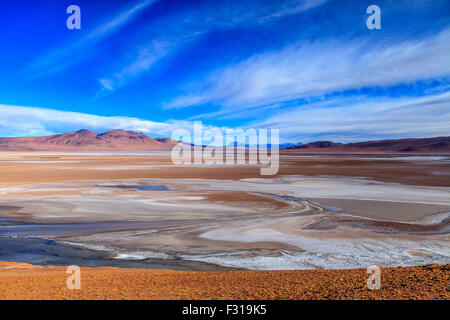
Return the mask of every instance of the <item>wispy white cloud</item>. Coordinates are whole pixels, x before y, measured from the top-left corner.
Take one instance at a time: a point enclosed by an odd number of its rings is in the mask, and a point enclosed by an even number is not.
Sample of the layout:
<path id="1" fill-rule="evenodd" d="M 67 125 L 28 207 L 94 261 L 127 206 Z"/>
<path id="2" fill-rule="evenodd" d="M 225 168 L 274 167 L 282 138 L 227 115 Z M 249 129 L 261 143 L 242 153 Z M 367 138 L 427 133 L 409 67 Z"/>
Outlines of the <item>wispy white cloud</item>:
<path id="1" fill-rule="evenodd" d="M 57 48 L 45 55 L 38 58 L 25 68 L 24 73 L 31 76 L 32 78 L 36 78 L 56 72 L 61 71 L 77 63 L 84 58 L 88 57 L 88 54 L 79 54 L 79 51 L 86 48 L 94 45 L 100 41 L 118 31 L 136 18 L 138 14 L 159 0 L 141 0 L 129 8 L 119 13 L 112 17 L 107 21 L 97 27 L 79 40 L 73 43 Z"/>
<path id="2" fill-rule="evenodd" d="M 319 140 L 332 140 L 342 142 L 350 142 L 383 139 L 417 137 L 450 136 L 450 91 L 424 97 L 373 98 L 360 96 L 330 99 L 305 105 L 287 110 L 271 113 L 266 119 L 254 122 L 242 127 L 244 130 L 251 128 L 256 129 L 271 128 L 280 130 L 280 137 L 282 142 L 294 142 L 298 141 L 307 142 Z M 158 122 L 130 117 L 101 116 L 75 112 L 60 111 L 46 108 L 0 105 L 0 136 L 17 136 L 44 135 L 72 131 L 84 128 L 99 132 L 118 128 L 143 132 L 150 135 L 171 136 L 174 131 L 181 128 L 192 131 L 194 121 L 172 121 Z M 224 131 L 227 127 L 219 127 L 204 123 L 205 130 L 211 131 L 218 129 Z"/>
<path id="3" fill-rule="evenodd" d="M 278 51 L 254 55 L 245 61 L 225 67 L 212 73 L 205 81 L 197 84 L 198 90 L 192 89 L 196 84 L 190 84 L 191 92 L 176 98 L 167 104 L 165 108 L 180 108 L 198 104 L 212 103 L 223 107 L 222 112 L 224 114 L 251 107 L 283 102 L 351 89 L 359 89 L 365 87 L 388 86 L 428 79 L 449 78 L 450 72 L 450 29 L 446 29 L 435 36 L 396 43 L 376 43 L 361 39 L 346 42 L 335 40 L 296 43 Z"/>
<path id="4" fill-rule="evenodd" d="M 169 135 L 174 129 L 174 124 L 169 122 L 165 123 L 145 120 L 129 117 L 111 117 L 75 112 L 62 111 L 45 108 L 20 106 L 0 105 L 0 135 L 5 136 L 16 136 L 21 135 L 25 136 L 36 135 L 41 135 L 65 132 L 82 128 L 86 128 L 92 130 L 101 130 L 122 129 L 139 131 L 151 134 Z"/>
<path id="5" fill-rule="evenodd" d="M 302 13 L 320 6 L 329 0 L 296 0 L 274 1 L 270 0 L 266 1 L 253 1 L 229 0 L 218 3 L 213 7 L 207 2 L 207 6 L 199 10 L 200 17 L 197 16 L 197 21 L 201 21 L 213 27 L 230 27 L 248 25 L 262 24 L 278 18 Z"/>
<path id="6" fill-rule="evenodd" d="M 292 0 L 290 1 L 280 1 L 280 6 L 278 9 L 264 17 L 266 19 L 275 18 L 283 16 L 296 14 L 305 11 L 319 6 L 325 3 L 328 0 Z"/>
<path id="7" fill-rule="evenodd" d="M 179 43 L 167 41 L 153 41 L 150 45 L 139 49 L 136 59 L 130 62 L 120 70 L 105 78 L 99 79 L 102 88 L 102 92 L 98 95 L 104 94 L 110 91 L 113 91 L 128 83 L 143 73 L 147 71 L 160 59 L 170 52 Z"/>
<path id="8" fill-rule="evenodd" d="M 96 28 L 83 39 L 85 41 L 90 41 L 88 40 L 96 41 L 119 29 L 134 19 L 139 13 L 153 4 L 159 0 L 146 0 L 139 2 L 130 8 L 122 12 L 117 15 L 112 19 Z"/>
<path id="9" fill-rule="evenodd" d="M 266 128 L 279 128 L 284 141 L 298 141 L 307 142 L 319 140 L 330 140 L 342 142 L 350 142 L 383 139 L 418 137 L 450 136 L 450 91 L 444 93 L 422 97 L 377 98 L 357 97 L 338 98 L 309 104 L 299 107 L 274 113 L 262 121 L 254 122 L 251 126 Z"/>
<path id="10" fill-rule="evenodd" d="M 166 27 L 162 33 L 164 36 L 147 39 L 147 43 L 140 44 L 128 50 L 134 53 L 132 59 L 126 58 L 121 68 L 103 77 L 98 80 L 101 86 L 101 91 L 98 96 L 104 95 L 126 85 L 149 70 L 162 58 L 172 52 L 181 48 L 185 45 L 192 42 L 216 28 L 231 28 L 245 24 L 254 24 L 262 23 L 289 15 L 297 14 L 321 5 L 328 0 L 290 0 L 292 1 L 262 3 L 258 1 L 250 1 L 244 5 L 239 1 L 227 1 L 195 7 L 180 15 L 171 16 L 163 23 Z M 131 54 L 127 53 L 127 57 Z"/>
<path id="11" fill-rule="evenodd" d="M 132 130 L 154 136 L 166 136 L 170 137 L 175 130 L 183 129 L 193 132 L 194 122 L 190 121 L 170 120 L 163 122 L 158 122 L 131 117 L 115 116 L 102 116 L 77 112 L 63 111 L 46 108 L 24 106 L 4 105 L 0 105 L 0 137 L 17 136 L 38 136 L 75 131 L 83 128 L 98 132 L 102 132 L 115 129 Z M 209 125 L 205 123 L 202 128 L 209 131 L 217 129 L 224 130 L 227 128 Z"/>

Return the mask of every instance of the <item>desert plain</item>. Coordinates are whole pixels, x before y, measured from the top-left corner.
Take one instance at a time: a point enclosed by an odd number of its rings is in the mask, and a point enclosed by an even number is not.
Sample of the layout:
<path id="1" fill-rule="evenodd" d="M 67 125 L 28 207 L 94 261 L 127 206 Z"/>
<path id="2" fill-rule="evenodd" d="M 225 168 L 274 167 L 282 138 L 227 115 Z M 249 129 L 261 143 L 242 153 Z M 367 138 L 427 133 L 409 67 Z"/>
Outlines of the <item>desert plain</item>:
<path id="1" fill-rule="evenodd" d="M 120 299 L 218 299 L 222 298 L 313 299 L 425 298 L 448 299 L 449 271 L 450 155 L 318 154 L 281 153 L 279 172 L 273 176 L 261 176 L 259 165 L 178 166 L 171 163 L 169 152 L 125 153 L 88 153 L 2 152 L 0 156 L 0 260 L 5 262 L 0 270 L 1 299 L 43 298 Z M 80 293 L 74 293 L 66 288 L 64 266 L 80 265 L 86 278 Z M 382 268 L 382 288 L 377 293 L 368 289 L 366 268 L 374 265 Z"/>

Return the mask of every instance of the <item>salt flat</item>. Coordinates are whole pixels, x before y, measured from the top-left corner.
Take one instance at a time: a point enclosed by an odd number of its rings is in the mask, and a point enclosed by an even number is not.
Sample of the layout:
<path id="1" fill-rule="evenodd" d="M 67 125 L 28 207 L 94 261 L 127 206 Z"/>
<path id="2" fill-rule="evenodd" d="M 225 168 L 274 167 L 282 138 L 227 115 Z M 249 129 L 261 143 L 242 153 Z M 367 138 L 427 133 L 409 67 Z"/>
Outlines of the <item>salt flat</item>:
<path id="1" fill-rule="evenodd" d="M 60 155 L 38 160 L 36 154 L 21 155 L 7 156 L 0 163 L 0 173 L 5 173 L 0 182 L 0 214 L 17 227 L 4 234 L 37 235 L 67 245 L 103 252 L 116 261 L 140 261 L 151 264 L 153 259 L 195 261 L 239 268 L 258 269 L 329 269 L 366 267 L 374 264 L 382 266 L 402 266 L 450 262 L 449 237 L 450 187 L 447 180 L 432 174 L 437 171 L 446 173 L 450 171 L 445 157 L 427 158 L 425 170 L 422 158 L 396 159 L 391 157 L 381 160 L 356 156 L 287 156 L 281 159 L 280 175 L 260 178 L 258 168 L 243 166 L 206 168 L 200 167 L 176 167 L 163 155 Z M 383 181 L 384 173 L 395 167 L 397 172 L 392 181 Z M 348 170 L 350 161 L 357 170 Z M 317 175 L 315 170 L 324 170 L 325 174 Z M 409 180 L 412 170 L 416 179 Z M 357 171 L 364 167 L 364 175 Z"/>

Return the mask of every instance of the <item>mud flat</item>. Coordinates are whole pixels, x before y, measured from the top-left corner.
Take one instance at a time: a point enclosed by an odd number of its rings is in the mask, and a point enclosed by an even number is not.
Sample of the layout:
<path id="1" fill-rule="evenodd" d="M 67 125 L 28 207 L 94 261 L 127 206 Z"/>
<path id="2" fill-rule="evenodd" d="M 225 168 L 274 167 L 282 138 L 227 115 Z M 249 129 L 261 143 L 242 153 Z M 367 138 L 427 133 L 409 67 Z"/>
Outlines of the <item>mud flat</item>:
<path id="1" fill-rule="evenodd" d="M 221 179 L 230 180 L 260 177 L 260 168 L 256 166 L 175 166 L 171 162 L 169 153 L 125 154 L 97 153 L 89 154 L 24 152 L 0 152 L 0 187 L 24 184 L 57 182 L 79 180 L 102 180 L 154 178 L 169 179 Z M 280 154 L 280 169 L 277 176 L 295 175 L 318 176 L 364 177 L 378 181 L 399 183 L 411 185 L 450 186 L 450 169 L 449 164 L 450 155 L 443 156 L 374 155 L 304 155 Z"/>
<path id="2" fill-rule="evenodd" d="M 449 209 L 447 205 L 432 204 L 416 202 L 404 202 L 382 201 L 370 200 L 348 199 L 316 198 L 313 200 L 324 206 L 341 209 L 340 211 L 345 212 L 351 215 L 362 216 L 369 218 L 380 219 L 384 219 L 398 221 L 412 221 L 445 212 Z"/>
<path id="3" fill-rule="evenodd" d="M 167 268 L 191 270 L 197 268 L 239 268 L 261 270 L 292 269 L 345 269 L 366 267 L 373 264 L 386 267 L 449 263 L 449 235 L 450 187 L 444 173 L 449 172 L 448 157 L 418 158 L 371 156 L 287 156 L 282 159 L 280 172 L 290 173 L 261 179 L 258 168 L 247 167 L 199 168 L 173 166 L 164 155 L 46 155 L 43 160 L 37 154 L 25 155 L 14 154 L 4 157 L 0 164 L 0 171 L 6 174 L 0 182 L 0 235 L 19 241 L 37 237 L 52 241 L 56 244 L 99 254 L 102 260 L 106 256 L 115 263 L 152 263 Z M 396 182 L 382 180 L 383 175 L 396 167 Z M 417 179 L 422 176 L 421 184 L 408 178 L 414 168 Z M 366 171 L 359 176 L 354 176 L 360 165 Z M 345 168 L 348 176 L 339 175 Z M 305 175 L 303 165 L 310 170 Z M 106 170 L 91 169 L 100 167 Z"/>
<path id="4" fill-rule="evenodd" d="M 50 240 L 32 237 L 20 238 L 0 237 L 0 258 L 2 261 L 19 262 L 25 262 L 42 266 L 54 266 L 75 265 L 89 267 L 113 267 L 130 268 L 153 269 L 187 270 L 206 271 L 222 271 L 233 270 L 233 268 L 227 268 L 212 264 L 182 260 L 154 259 L 116 259 L 107 252 L 93 250 L 67 245 Z M 0 274 L 3 272 L 0 267 Z"/>

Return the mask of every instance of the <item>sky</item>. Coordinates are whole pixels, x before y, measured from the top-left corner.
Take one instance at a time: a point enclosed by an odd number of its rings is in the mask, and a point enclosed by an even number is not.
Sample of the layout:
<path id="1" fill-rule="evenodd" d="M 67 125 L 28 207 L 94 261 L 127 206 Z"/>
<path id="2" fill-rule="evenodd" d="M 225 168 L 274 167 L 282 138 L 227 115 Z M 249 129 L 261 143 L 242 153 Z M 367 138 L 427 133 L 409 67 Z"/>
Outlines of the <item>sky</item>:
<path id="1" fill-rule="evenodd" d="M 59 1 L 0 0 L 0 136 L 37 136 L 68 132 L 84 128 L 99 132 L 120 128 L 142 132 L 152 136 L 168 136 L 179 127 L 192 128 L 194 121 L 201 121 L 206 128 L 279 129 L 281 142 L 308 142 L 320 140 L 347 142 L 416 137 L 450 136 L 450 0 L 389 1 L 277 0 L 225 0 L 203 1 L 157 0 Z M 67 29 L 67 6 L 76 4 L 81 9 L 81 29 Z M 370 15 L 366 11 L 370 4 L 381 8 L 381 29 L 367 29 L 366 22 Z"/>

